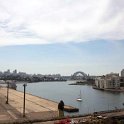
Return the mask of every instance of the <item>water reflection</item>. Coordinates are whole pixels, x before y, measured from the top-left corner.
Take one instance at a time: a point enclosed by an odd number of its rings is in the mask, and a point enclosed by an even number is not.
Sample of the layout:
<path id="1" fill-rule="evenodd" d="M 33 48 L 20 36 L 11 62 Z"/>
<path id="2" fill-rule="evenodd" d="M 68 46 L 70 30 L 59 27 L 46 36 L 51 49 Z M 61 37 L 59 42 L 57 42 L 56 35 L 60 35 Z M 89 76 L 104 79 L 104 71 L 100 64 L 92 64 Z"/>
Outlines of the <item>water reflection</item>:
<path id="1" fill-rule="evenodd" d="M 34 95 L 36 95 L 44 98 L 51 99 L 51 100 L 59 102 L 61 99 L 63 100 L 65 104 L 74 106 L 75 107 L 79 108 L 80 111 L 76 114 L 82 114 L 89 113 L 97 111 L 110 110 L 118 108 L 123 108 L 124 98 L 124 93 L 115 92 L 103 91 L 92 89 L 92 86 L 86 85 L 67 85 L 71 82 L 43 82 L 39 83 L 34 83 L 28 84 L 27 89 L 26 88 L 27 92 L 28 92 Z M 79 93 L 81 89 L 82 97 L 82 102 L 79 102 L 76 100 L 79 94 Z M 17 87 L 17 89 L 23 91 L 23 89 L 22 84 L 18 84 Z"/>

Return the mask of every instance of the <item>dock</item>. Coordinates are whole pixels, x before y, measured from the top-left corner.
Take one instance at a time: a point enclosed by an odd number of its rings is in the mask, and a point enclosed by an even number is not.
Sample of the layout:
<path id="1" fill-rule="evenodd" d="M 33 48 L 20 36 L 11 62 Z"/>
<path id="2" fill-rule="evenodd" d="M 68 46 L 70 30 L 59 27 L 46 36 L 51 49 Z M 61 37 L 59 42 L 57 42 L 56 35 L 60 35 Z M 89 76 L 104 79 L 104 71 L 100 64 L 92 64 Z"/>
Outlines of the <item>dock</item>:
<path id="1" fill-rule="evenodd" d="M 25 105 L 26 103 L 25 110 L 26 118 L 31 119 L 44 119 L 44 118 L 48 119 L 48 118 L 50 119 L 58 117 L 58 103 L 54 101 L 53 101 L 30 94 L 26 93 L 25 100 Z M 3 87 L 1 87 L 0 90 L 0 117 L 4 117 L 7 119 L 11 120 L 12 118 L 15 119 L 19 119 L 24 117 L 22 117 L 23 113 L 23 107 L 24 93 L 22 92 L 11 89 L 9 89 L 8 104 L 6 104 L 7 94 L 7 88 Z M 74 107 L 66 105 L 64 107 L 64 111 L 70 112 L 74 112 L 79 110 L 78 109 Z M 1 121 L 2 118 L 0 118 Z M 2 116 L 1 114 L 2 112 Z"/>
<path id="2" fill-rule="evenodd" d="M 79 110 L 80 109 L 70 106 L 66 106 L 68 105 L 64 106 L 64 111 L 69 112 L 78 112 Z"/>

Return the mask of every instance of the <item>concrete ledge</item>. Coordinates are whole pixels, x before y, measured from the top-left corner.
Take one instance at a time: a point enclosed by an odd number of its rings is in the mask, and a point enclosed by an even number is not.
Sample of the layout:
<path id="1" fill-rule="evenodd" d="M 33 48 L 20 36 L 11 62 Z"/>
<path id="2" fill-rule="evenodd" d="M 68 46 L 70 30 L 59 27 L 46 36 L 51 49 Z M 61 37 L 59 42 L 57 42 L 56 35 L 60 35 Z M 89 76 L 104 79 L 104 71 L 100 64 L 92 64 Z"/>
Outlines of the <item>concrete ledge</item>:
<path id="1" fill-rule="evenodd" d="M 31 121 L 38 120 L 46 120 L 53 119 L 58 117 L 58 103 L 47 99 L 35 96 L 30 94 L 26 94 L 25 101 L 26 106 L 25 107 L 25 113 L 26 117 L 24 119 L 23 116 L 23 105 L 24 93 L 22 92 L 11 89 L 9 89 L 9 95 L 8 104 L 6 104 L 6 97 L 7 89 L 5 87 L 1 87 L 3 88 L 0 88 L 0 121 L 3 124 L 4 120 L 6 121 L 4 122 L 10 122 L 10 123 L 14 121 L 20 122 L 21 121 L 26 121 L 26 119 Z M 78 109 L 74 107 L 65 105 L 65 109 L 64 110 L 68 112 L 76 112 Z"/>

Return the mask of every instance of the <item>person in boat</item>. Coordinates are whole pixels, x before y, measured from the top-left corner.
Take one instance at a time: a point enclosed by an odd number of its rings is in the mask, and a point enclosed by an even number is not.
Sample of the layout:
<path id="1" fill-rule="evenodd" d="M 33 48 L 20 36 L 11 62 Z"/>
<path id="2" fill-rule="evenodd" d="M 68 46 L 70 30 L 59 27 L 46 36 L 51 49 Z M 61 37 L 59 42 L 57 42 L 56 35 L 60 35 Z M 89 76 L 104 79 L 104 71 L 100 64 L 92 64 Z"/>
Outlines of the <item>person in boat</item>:
<path id="1" fill-rule="evenodd" d="M 61 100 L 58 105 L 59 117 L 64 117 L 64 104 L 63 100 Z"/>

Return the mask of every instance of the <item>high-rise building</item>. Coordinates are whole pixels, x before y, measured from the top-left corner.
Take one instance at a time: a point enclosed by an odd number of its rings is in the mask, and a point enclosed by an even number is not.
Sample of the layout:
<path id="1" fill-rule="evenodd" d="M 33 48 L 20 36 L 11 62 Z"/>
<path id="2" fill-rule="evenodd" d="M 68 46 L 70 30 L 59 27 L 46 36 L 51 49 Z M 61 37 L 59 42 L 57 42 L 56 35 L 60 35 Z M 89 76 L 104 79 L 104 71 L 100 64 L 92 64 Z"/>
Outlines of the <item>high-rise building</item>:
<path id="1" fill-rule="evenodd" d="M 121 77 L 124 77 L 124 69 L 122 69 L 121 73 Z"/>
<path id="2" fill-rule="evenodd" d="M 10 75 L 10 69 L 9 69 L 3 73 L 6 75 Z"/>

